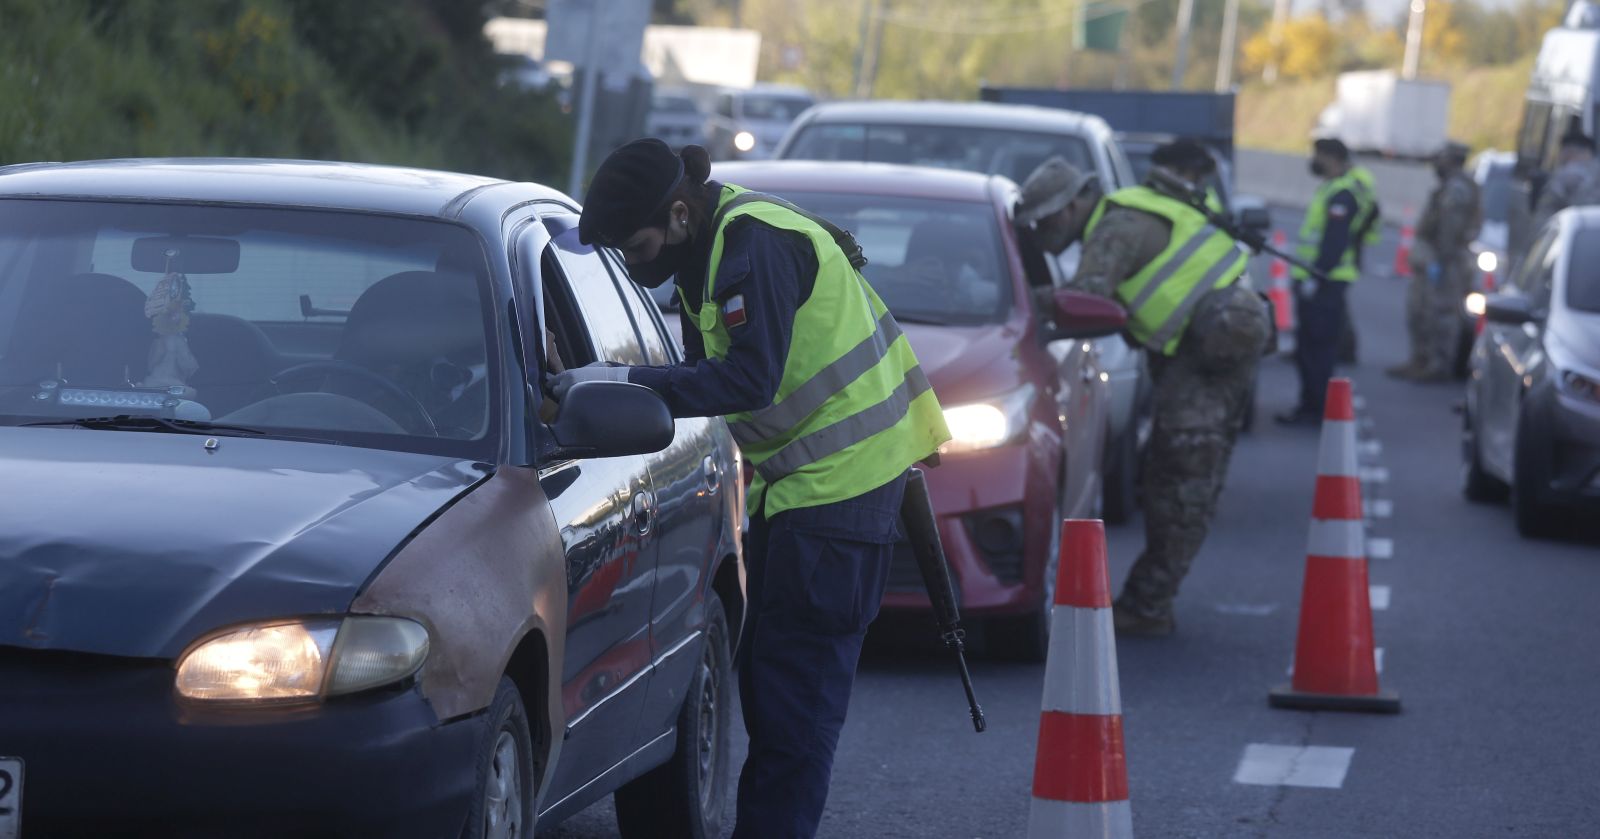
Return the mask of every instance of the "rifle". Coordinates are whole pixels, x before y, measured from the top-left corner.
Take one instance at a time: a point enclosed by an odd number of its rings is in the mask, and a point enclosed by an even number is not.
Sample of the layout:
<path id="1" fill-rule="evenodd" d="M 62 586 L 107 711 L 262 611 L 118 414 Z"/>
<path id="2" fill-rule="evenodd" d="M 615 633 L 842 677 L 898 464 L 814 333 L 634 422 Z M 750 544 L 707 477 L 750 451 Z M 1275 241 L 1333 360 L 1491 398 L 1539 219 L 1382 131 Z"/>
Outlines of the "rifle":
<path id="1" fill-rule="evenodd" d="M 901 509 L 902 520 L 932 605 L 934 616 L 941 639 L 946 646 L 954 650 L 961 680 L 965 691 L 975 731 L 982 733 L 986 728 L 985 717 L 975 695 L 973 683 L 964 656 L 965 631 L 960 625 L 960 617 L 950 577 L 947 561 L 938 532 L 925 477 L 921 469 L 913 468 L 909 474 Z"/>
<path id="2" fill-rule="evenodd" d="M 1332 281 L 1327 274 L 1301 259 L 1272 246 L 1260 233 L 1240 228 L 1234 220 L 1216 212 L 1206 205 L 1206 195 L 1184 181 L 1158 168 L 1151 168 L 1150 179 L 1161 186 L 1164 193 L 1186 203 L 1203 214 L 1211 225 L 1251 250 L 1253 254 L 1265 253 L 1280 258 L 1290 265 L 1321 281 Z"/>

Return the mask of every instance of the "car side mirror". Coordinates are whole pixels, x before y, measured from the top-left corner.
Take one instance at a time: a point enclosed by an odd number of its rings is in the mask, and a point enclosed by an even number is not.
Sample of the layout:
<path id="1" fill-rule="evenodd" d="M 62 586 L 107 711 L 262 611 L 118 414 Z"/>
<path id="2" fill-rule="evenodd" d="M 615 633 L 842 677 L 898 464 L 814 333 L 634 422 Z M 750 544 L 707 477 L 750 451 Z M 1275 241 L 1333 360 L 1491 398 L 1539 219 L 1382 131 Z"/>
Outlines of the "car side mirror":
<path id="1" fill-rule="evenodd" d="M 1491 294 L 1486 296 L 1484 304 L 1484 316 L 1488 322 L 1509 325 L 1519 325 L 1535 321 L 1539 319 L 1531 301 L 1522 296 L 1505 294 Z"/>
<path id="2" fill-rule="evenodd" d="M 655 453 L 670 446 L 675 436 L 675 426 L 668 407 L 659 395 L 647 387 L 624 382 L 592 381 L 576 383 L 566 393 L 555 421 L 549 427 L 557 446 L 552 456 L 560 458 L 586 458 L 622 456 Z"/>
<path id="3" fill-rule="evenodd" d="M 1115 301 L 1096 295 L 1068 289 L 1059 289 L 1054 292 L 1054 328 L 1049 332 L 1051 340 L 1096 338 L 1118 333 L 1125 327 L 1127 319 L 1126 311 Z"/>

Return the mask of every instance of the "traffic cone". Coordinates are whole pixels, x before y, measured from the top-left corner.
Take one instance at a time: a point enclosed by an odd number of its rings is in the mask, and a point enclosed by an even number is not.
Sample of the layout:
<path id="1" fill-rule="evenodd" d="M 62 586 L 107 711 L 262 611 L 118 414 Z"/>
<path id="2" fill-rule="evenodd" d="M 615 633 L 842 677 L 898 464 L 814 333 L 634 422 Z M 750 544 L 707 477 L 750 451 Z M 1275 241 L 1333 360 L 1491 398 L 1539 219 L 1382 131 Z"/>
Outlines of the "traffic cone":
<path id="1" fill-rule="evenodd" d="M 1401 226 L 1400 241 L 1395 253 L 1393 272 L 1396 277 L 1409 278 L 1412 274 L 1409 258 L 1414 241 L 1414 227 L 1408 223 Z M 1405 215 L 1409 218 L 1411 214 L 1409 207 Z"/>
<path id="2" fill-rule="evenodd" d="M 1055 594 L 1027 839 L 1058 839 L 1093 836 L 1102 839 L 1129 839 L 1133 836 L 1123 737 L 1120 697 L 1103 524 L 1098 520 L 1067 520 L 1062 523 L 1061 552 Z"/>
<path id="3" fill-rule="evenodd" d="M 1350 710 L 1397 713 L 1401 701 L 1395 692 L 1380 690 L 1376 668 L 1354 415 L 1350 379 L 1334 378 L 1328 385 L 1292 682 L 1271 690 L 1268 701 L 1274 707 L 1316 710 Z"/>
<path id="4" fill-rule="evenodd" d="M 1273 305 L 1276 328 L 1279 332 L 1287 332 L 1293 328 L 1293 312 L 1288 273 L 1288 264 L 1283 258 L 1274 256 L 1269 266 L 1269 277 L 1270 281 L 1268 296 Z M 1276 249 L 1283 250 L 1286 246 L 1286 235 L 1280 230 L 1275 230 L 1273 236 L 1273 244 Z"/>

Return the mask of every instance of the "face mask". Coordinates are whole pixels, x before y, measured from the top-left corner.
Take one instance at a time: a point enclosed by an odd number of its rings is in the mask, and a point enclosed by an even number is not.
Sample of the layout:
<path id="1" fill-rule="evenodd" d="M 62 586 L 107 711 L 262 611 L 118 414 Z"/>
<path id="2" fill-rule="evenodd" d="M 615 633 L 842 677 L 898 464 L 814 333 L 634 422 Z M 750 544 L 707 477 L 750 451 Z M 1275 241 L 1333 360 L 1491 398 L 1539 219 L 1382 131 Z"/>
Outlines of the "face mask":
<path id="1" fill-rule="evenodd" d="M 659 287 L 676 275 L 688 262 L 690 254 L 690 240 L 674 245 L 663 245 L 653 260 L 628 266 L 628 271 L 631 279 L 640 286 L 651 289 Z"/>
<path id="2" fill-rule="evenodd" d="M 1317 177 L 1325 177 L 1327 174 L 1327 168 L 1324 163 L 1320 160 L 1314 158 L 1310 161 L 1309 168 L 1311 173 Z"/>
<path id="3" fill-rule="evenodd" d="M 1449 165 L 1442 163 L 1434 163 L 1433 168 L 1437 176 L 1441 180 L 1446 179 L 1452 171 Z"/>
<path id="4" fill-rule="evenodd" d="M 1067 249 L 1073 242 L 1074 238 L 1071 226 L 1059 219 L 1050 224 L 1040 226 L 1036 231 L 1036 238 L 1041 248 L 1051 254 L 1059 254 Z"/>

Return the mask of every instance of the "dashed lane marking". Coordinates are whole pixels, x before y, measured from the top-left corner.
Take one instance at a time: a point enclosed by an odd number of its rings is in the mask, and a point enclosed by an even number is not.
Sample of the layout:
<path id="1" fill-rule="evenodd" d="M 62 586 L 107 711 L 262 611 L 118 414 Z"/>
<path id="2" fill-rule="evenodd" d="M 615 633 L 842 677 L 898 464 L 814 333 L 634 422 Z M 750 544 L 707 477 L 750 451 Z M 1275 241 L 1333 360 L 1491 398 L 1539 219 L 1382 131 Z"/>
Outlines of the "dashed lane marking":
<path id="1" fill-rule="evenodd" d="M 1366 518 L 1387 518 L 1392 516 L 1394 507 L 1392 499 L 1372 499 L 1363 502 L 1363 510 Z"/>
<path id="2" fill-rule="evenodd" d="M 1216 612 L 1226 615 L 1263 617 L 1271 615 L 1278 610 L 1279 604 L 1273 603 L 1265 604 L 1219 603 L 1215 605 Z"/>
<path id="3" fill-rule="evenodd" d="M 1380 440 L 1373 439 L 1358 442 L 1358 454 L 1364 457 L 1375 459 L 1381 456 L 1383 451 L 1383 446 Z"/>
<path id="4" fill-rule="evenodd" d="M 1291 786 L 1334 789 L 1342 788 L 1355 750 L 1347 747 L 1311 746 L 1293 746 L 1266 744 L 1247 744 L 1233 779 L 1236 783 L 1272 786 Z"/>
<path id="5" fill-rule="evenodd" d="M 1388 482 L 1389 478 L 1389 471 L 1386 467 L 1376 466 L 1364 466 L 1359 468 L 1359 474 L 1360 480 L 1364 483 L 1382 484 Z"/>
<path id="6" fill-rule="evenodd" d="M 1366 551 L 1369 559 L 1378 560 L 1388 560 L 1393 558 L 1394 550 L 1394 540 L 1390 538 L 1379 537 L 1366 539 Z"/>
<path id="7" fill-rule="evenodd" d="M 1386 585 L 1371 585 L 1369 588 L 1369 596 L 1371 608 L 1376 611 L 1388 610 L 1391 599 L 1391 587 Z"/>
<path id="8" fill-rule="evenodd" d="M 1358 411 L 1366 409 L 1366 401 L 1363 395 L 1357 394 L 1352 396 L 1352 407 Z"/>

